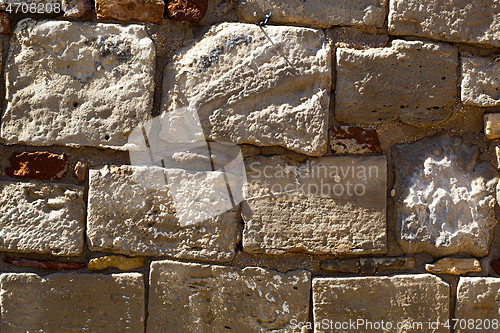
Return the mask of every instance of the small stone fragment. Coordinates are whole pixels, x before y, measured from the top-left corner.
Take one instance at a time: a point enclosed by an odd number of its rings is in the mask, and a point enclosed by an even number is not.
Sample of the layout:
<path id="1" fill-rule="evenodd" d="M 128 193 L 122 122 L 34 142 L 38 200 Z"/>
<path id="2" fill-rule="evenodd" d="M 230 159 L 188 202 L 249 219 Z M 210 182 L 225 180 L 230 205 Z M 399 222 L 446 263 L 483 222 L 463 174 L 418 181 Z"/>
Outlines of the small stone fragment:
<path id="1" fill-rule="evenodd" d="M 241 144 L 243 145 L 239 145 L 242 155 L 244 159 L 247 159 L 256 155 L 261 154 L 261 147 L 253 146 L 254 145 Z"/>
<path id="2" fill-rule="evenodd" d="M 426 264 L 425 267 L 426 271 L 435 274 L 445 274 L 458 275 L 465 274 L 471 272 L 481 272 L 481 264 L 477 259 L 473 258 L 466 258 L 462 259 L 456 258 L 444 258 L 432 264 Z"/>
<path id="3" fill-rule="evenodd" d="M 334 27 L 326 30 L 326 34 L 327 40 L 329 40 L 334 48 L 346 48 L 365 49 L 379 47 L 385 47 L 389 40 L 389 36 L 386 34 L 381 34 L 376 32 L 376 29 L 362 29 L 355 27 Z"/>
<path id="4" fill-rule="evenodd" d="M 194 22 L 198 22 L 205 13 L 207 9 L 208 5 L 208 0 L 170 0 L 167 9 L 167 16 L 172 19 L 184 21 Z"/>
<path id="5" fill-rule="evenodd" d="M 450 286 L 438 277 L 430 274 L 420 274 L 416 275 L 398 275 L 390 277 L 358 277 L 336 278 L 313 278 L 312 287 L 314 321 L 319 324 L 323 321 L 337 323 L 361 323 L 348 330 L 335 330 L 328 326 L 315 327 L 314 333 L 349 332 L 433 332 L 445 333 L 449 331 L 441 326 L 434 330 L 430 330 L 427 325 L 431 322 L 444 323 L 449 319 Z M 410 330 L 402 329 L 396 329 L 396 323 L 406 323 L 413 324 L 421 322 L 422 326 Z M 382 320 L 386 323 L 394 323 L 390 329 L 375 329 L 374 323 L 380 325 Z"/>
<path id="6" fill-rule="evenodd" d="M 414 258 L 408 257 L 400 257 L 392 258 L 360 258 L 359 261 L 360 273 L 372 273 L 385 271 L 396 270 L 410 270 L 415 269 L 415 262 Z"/>
<path id="7" fill-rule="evenodd" d="M 17 154 L 13 154 L 9 159 L 11 166 L 6 168 L 6 174 L 11 177 L 27 178 L 31 179 L 48 180 L 60 180 L 67 175 L 68 167 L 68 156 L 64 154 L 56 154 L 48 152 L 24 152 Z"/>
<path id="8" fill-rule="evenodd" d="M 484 107 L 500 105 L 500 80 L 498 79 L 500 76 L 500 57 L 462 57 L 461 60 L 462 79 L 461 90 L 461 97 L 464 104 Z"/>
<path id="9" fill-rule="evenodd" d="M 91 0 L 62 0 L 62 8 L 64 12 L 63 17 L 68 18 L 81 20 L 88 21 L 92 19 L 93 15 L 93 8 Z"/>
<path id="10" fill-rule="evenodd" d="M 83 199 L 83 187 L 65 184 L 17 183 L 2 181 L 0 185 L 0 251 L 27 253 L 31 252 L 70 256 L 81 254 L 83 249 L 85 218 L 85 211 Z"/>
<path id="11" fill-rule="evenodd" d="M 265 156 L 277 155 L 281 155 L 285 153 L 286 150 L 284 148 L 277 146 L 273 146 L 267 147 L 269 146 L 263 146 L 265 147 L 261 147 L 261 154 Z"/>
<path id="12" fill-rule="evenodd" d="M 496 145 L 495 150 L 497 162 L 496 166 L 498 167 L 496 168 L 500 170 L 500 147 Z"/>
<path id="13" fill-rule="evenodd" d="M 421 128 L 432 126 L 445 120 L 453 113 L 452 107 L 457 101 L 457 79 L 458 53 L 456 47 L 446 44 L 430 42 L 416 41 L 394 40 L 390 48 L 374 48 L 362 50 L 338 48 L 336 54 L 337 61 L 335 111 L 335 118 L 341 123 L 375 124 L 387 122 L 397 119 L 405 123 Z"/>
<path id="14" fill-rule="evenodd" d="M 500 113 L 493 113 L 489 114 L 485 114 L 484 117 L 484 127 L 485 135 L 486 139 L 492 140 L 495 139 L 500 138 Z"/>
<path id="15" fill-rule="evenodd" d="M 238 14 L 241 20 L 252 23 L 256 23 L 264 20 L 267 13 L 272 12 L 269 22 L 278 24 L 301 25 L 306 25 L 317 28 L 328 28 L 336 25 L 373 26 L 382 27 L 385 21 L 387 0 L 354 0 L 332 1 L 312 0 L 308 1 L 294 0 L 240 0 L 238 7 Z"/>
<path id="16" fill-rule="evenodd" d="M 95 2 L 96 6 L 97 20 L 114 19 L 122 21 L 130 21 L 130 20 L 142 22 L 150 22 L 160 24 L 163 16 L 165 5 L 164 0 L 96 0 Z"/>
<path id="17" fill-rule="evenodd" d="M 10 35 L 11 31 L 11 24 L 12 20 L 8 14 L 2 12 L 1 14 L 0 12 L 0 34 L 6 35 Z"/>
<path id="18" fill-rule="evenodd" d="M 0 295 L 1 316 L 0 327 L 1 332 L 55 332 L 59 333 L 82 332 L 103 333 L 144 332 L 145 302 L 144 275 L 137 273 L 128 273 L 104 275 L 100 274 L 83 274 L 59 273 L 43 276 L 31 273 L 7 273 L 0 275 L 1 290 Z"/>
<path id="19" fill-rule="evenodd" d="M 14 258 L 6 256 L 3 261 L 8 264 L 11 264 L 16 266 L 29 267 L 52 270 L 60 270 L 65 271 L 76 270 L 81 269 L 86 267 L 85 263 L 68 263 L 64 262 L 44 261 L 28 259 L 20 258 Z"/>
<path id="20" fill-rule="evenodd" d="M 321 269 L 337 272 L 348 273 L 358 273 L 359 269 L 359 265 L 357 257 L 356 259 L 342 259 L 326 260 L 322 261 L 321 266 L 320 264 Z"/>
<path id="21" fill-rule="evenodd" d="M 108 268 L 116 268 L 121 270 L 126 271 L 138 268 L 144 265 L 144 257 L 135 257 L 131 258 L 123 256 L 117 255 L 111 256 L 104 256 L 97 258 L 93 258 L 89 260 L 88 269 L 91 270 L 100 270 Z"/>
<path id="22" fill-rule="evenodd" d="M 493 230 L 497 222 L 494 211 L 496 188 L 498 177 L 497 172 L 489 161 L 478 161 L 479 151 L 478 146 L 464 142 L 462 138 L 450 136 L 446 134 L 427 138 L 410 144 L 394 146 L 393 153 L 396 175 L 395 187 L 396 191 L 396 238 L 405 253 L 427 252 L 435 257 L 440 257 L 462 252 L 478 258 L 486 256 L 493 236 Z"/>
<path id="23" fill-rule="evenodd" d="M 233 8 L 235 0 L 216 0 L 215 7 L 216 5 L 216 11 L 215 9 L 216 14 L 218 17 L 222 17 L 225 14 L 231 9 Z"/>
<path id="24" fill-rule="evenodd" d="M 371 153 L 378 154 L 382 154 L 380 143 L 378 139 L 378 135 L 376 130 L 365 130 L 359 127 L 353 126 L 338 126 L 330 128 L 330 138 L 331 152 L 336 155 L 349 154 L 366 154 Z"/>
<path id="25" fill-rule="evenodd" d="M 500 275 L 500 258 L 498 258 L 494 260 L 490 263 L 490 265 L 494 270 L 496 273 Z"/>
<path id="26" fill-rule="evenodd" d="M 243 269 L 231 266 L 206 265 L 165 260 L 151 263 L 147 333 L 170 332 L 300 332 L 293 327 L 293 319 L 303 323 L 308 318 L 311 280 L 311 272 L 299 270 L 282 273 L 258 267 L 247 267 Z"/>
<path id="27" fill-rule="evenodd" d="M 77 181 L 83 182 L 85 178 L 87 167 L 87 161 L 83 160 L 79 160 L 76 164 L 74 170 L 74 176 L 79 180 Z"/>

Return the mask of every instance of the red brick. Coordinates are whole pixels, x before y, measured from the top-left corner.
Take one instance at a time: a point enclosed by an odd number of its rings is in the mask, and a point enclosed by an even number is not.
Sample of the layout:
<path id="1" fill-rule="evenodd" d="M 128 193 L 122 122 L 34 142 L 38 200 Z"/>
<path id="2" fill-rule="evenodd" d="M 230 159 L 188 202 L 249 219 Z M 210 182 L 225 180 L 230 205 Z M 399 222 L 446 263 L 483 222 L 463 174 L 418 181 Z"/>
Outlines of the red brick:
<path id="1" fill-rule="evenodd" d="M 330 129 L 330 140 L 331 152 L 334 154 L 364 154 L 369 153 L 382 154 L 377 132 L 374 130 L 365 130 L 359 127 L 353 126 L 337 126 Z"/>
<path id="2" fill-rule="evenodd" d="M 208 4 L 208 0 L 173 0 L 169 2 L 167 9 L 167 17 L 178 20 L 194 22 L 198 22 L 205 13 L 207 9 Z"/>
<path id="3" fill-rule="evenodd" d="M 67 174 L 68 166 L 68 157 L 62 153 L 60 155 L 48 152 L 25 152 L 18 154 L 13 154 L 9 159 L 11 166 L 5 169 L 8 176 L 14 177 L 47 180 L 60 180 Z"/>

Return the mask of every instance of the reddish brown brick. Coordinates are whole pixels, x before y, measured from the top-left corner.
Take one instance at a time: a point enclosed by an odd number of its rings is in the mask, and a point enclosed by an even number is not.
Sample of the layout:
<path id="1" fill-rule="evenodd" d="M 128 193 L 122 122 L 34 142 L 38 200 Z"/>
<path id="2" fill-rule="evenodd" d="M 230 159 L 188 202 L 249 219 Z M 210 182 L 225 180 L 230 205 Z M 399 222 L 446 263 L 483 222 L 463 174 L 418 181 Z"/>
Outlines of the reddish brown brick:
<path id="1" fill-rule="evenodd" d="M 35 179 L 46 180 L 60 180 L 67 174 L 68 166 L 68 157 L 63 154 L 56 154 L 48 152 L 25 152 L 18 154 L 13 154 L 9 159 L 11 166 L 5 169 L 8 176 L 15 177 Z"/>
<path id="2" fill-rule="evenodd" d="M 105 19 L 115 19 L 123 21 L 128 21 L 130 20 L 144 22 L 150 22 L 160 24 L 163 16 L 165 5 L 164 0 L 96 0 L 96 11 L 98 20 Z"/>
<path id="3" fill-rule="evenodd" d="M 178 20 L 194 22 L 198 22 L 205 13 L 207 9 L 208 4 L 208 0 L 173 0 L 169 2 L 167 9 L 167 17 Z"/>
<path id="4" fill-rule="evenodd" d="M 11 32 L 11 20 L 10 16 L 5 13 L 0 13 L 0 34 L 7 35 L 9 35 Z"/>
<path id="5" fill-rule="evenodd" d="M 496 258 L 498 259 L 492 261 L 490 264 L 490 265 L 494 270 L 497 274 L 500 274 L 500 258 Z"/>
<path id="6" fill-rule="evenodd" d="M 381 154 L 382 152 L 376 130 L 365 130 L 359 127 L 353 126 L 337 126 L 330 129 L 330 140 L 331 152 L 334 154 L 365 154 L 370 153 Z"/>

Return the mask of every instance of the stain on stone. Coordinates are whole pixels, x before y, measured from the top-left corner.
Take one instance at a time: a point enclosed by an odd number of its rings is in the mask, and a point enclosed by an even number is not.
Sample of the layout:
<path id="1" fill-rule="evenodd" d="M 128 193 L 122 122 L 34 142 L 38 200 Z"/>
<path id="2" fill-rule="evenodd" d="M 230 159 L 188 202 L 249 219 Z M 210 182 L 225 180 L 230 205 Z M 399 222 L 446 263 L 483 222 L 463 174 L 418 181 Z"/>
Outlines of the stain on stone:
<path id="1" fill-rule="evenodd" d="M 167 9 L 167 15 L 169 18 L 183 21 L 198 22 L 205 13 L 207 9 L 208 5 L 208 0 L 173 0 L 168 3 Z"/>
<path id="2" fill-rule="evenodd" d="M 68 166 L 68 157 L 64 154 L 56 154 L 48 152 L 25 152 L 18 154 L 13 154 L 9 159 L 11 166 L 6 168 L 6 172 L 8 176 L 14 177 L 47 180 L 60 180 L 67 174 Z"/>
<path id="3" fill-rule="evenodd" d="M 353 126 L 338 126 L 330 128 L 330 140 L 331 152 L 334 154 L 365 154 L 369 153 L 382 154 L 377 132 L 376 130 L 365 130 L 359 127 Z"/>

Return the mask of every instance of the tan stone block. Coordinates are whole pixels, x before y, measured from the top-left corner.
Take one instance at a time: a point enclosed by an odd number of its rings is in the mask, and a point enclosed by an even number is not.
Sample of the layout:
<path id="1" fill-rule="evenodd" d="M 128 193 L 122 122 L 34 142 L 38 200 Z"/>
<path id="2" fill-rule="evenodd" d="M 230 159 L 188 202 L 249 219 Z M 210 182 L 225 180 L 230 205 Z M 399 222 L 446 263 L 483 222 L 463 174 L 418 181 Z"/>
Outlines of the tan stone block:
<path id="1" fill-rule="evenodd" d="M 486 139 L 492 140 L 495 139 L 500 138 L 500 113 L 492 113 L 490 114 L 485 114 L 484 117 L 484 130 Z"/>
<path id="2" fill-rule="evenodd" d="M 135 269 L 144 266 L 144 257 L 136 257 L 130 258 L 123 256 L 102 256 L 102 257 L 90 259 L 87 268 L 90 270 L 100 270 L 108 268 L 116 268 L 125 271 Z"/>
<path id="3" fill-rule="evenodd" d="M 461 57 L 461 71 L 462 75 L 461 90 L 461 97 L 464 104 L 484 107 L 500 105 L 500 82 L 499 78 L 500 74 L 500 65 L 498 57 Z"/>
<path id="4" fill-rule="evenodd" d="M 436 274 L 447 274 L 458 275 L 465 274 L 471 272 L 481 272 L 481 266 L 480 262 L 476 259 L 472 258 L 466 258 L 462 259 L 456 258 L 443 258 L 432 264 L 426 264 L 425 267 L 426 271 Z"/>

